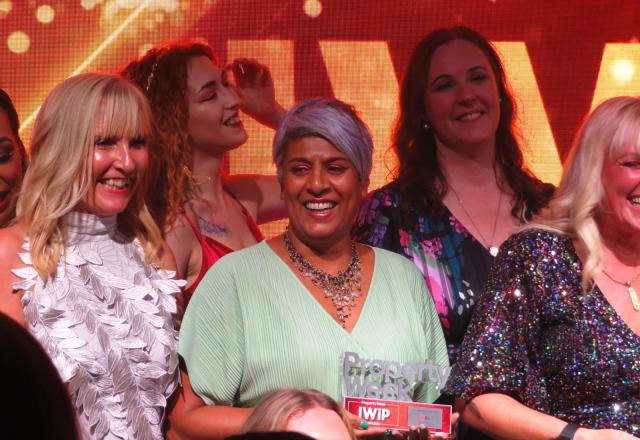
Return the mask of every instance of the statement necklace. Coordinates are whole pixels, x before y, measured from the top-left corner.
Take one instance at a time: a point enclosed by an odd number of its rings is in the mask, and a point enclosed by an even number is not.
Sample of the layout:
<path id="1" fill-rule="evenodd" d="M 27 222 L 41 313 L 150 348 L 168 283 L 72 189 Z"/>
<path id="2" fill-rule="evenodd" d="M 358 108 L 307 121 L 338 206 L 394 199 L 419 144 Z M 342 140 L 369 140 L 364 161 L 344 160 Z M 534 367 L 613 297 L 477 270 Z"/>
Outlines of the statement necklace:
<path id="1" fill-rule="evenodd" d="M 481 231 L 473 220 L 473 216 L 468 212 L 465 206 L 454 187 L 450 183 L 448 186 L 452 191 L 456 198 L 460 206 L 468 218 L 481 239 L 481 243 L 488 251 L 493 257 L 496 257 L 499 251 L 499 247 L 493 244 L 495 237 L 495 233 L 496 229 L 502 201 L 503 191 L 500 190 L 500 194 L 492 231 L 491 240 L 487 241 Z"/>
<path id="2" fill-rule="evenodd" d="M 640 301 L 638 295 L 636 291 L 631 285 L 640 278 L 640 272 L 635 277 L 630 280 L 624 282 L 618 281 L 620 280 L 615 279 L 610 275 L 603 269 L 602 271 L 609 279 L 615 283 L 626 287 L 631 300 L 632 305 L 635 311 L 640 311 Z"/>
<path id="3" fill-rule="evenodd" d="M 283 236 L 284 244 L 290 259 L 302 276 L 309 278 L 313 285 L 323 290 L 325 298 L 331 298 L 333 307 L 336 309 L 338 321 L 344 329 L 346 326 L 346 321 L 350 316 L 357 300 L 361 295 L 361 268 L 359 256 L 357 252 L 355 242 L 352 242 L 351 249 L 351 260 L 349 264 L 345 269 L 334 276 L 311 265 L 298 251 L 290 241 L 288 227 Z"/>

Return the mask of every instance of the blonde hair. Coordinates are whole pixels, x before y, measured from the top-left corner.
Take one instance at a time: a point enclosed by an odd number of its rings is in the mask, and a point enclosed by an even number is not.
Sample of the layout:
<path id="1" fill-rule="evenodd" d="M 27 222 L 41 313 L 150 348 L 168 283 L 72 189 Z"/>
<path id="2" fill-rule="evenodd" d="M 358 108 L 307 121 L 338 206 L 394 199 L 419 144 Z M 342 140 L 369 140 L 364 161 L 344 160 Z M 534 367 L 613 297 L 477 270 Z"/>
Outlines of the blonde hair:
<path id="1" fill-rule="evenodd" d="M 625 97 L 610 98 L 599 105 L 584 121 L 577 135 L 566 163 L 562 179 L 554 197 L 546 208 L 526 228 L 539 228 L 566 235 L 584 245 L 587 255 L 582 274 L 582 288 L 584 293 L 589 290 L 594 276 L 602 270 L 603 261 L 602 240 L 596 219 L 596 215 L 603 210 L 604 192 L 601 175 L 605 160 L 615 160 L 631 142 L 640 152 L 640 97 Z"/>
<path id="2" fill-rule="evenodd" d="M 334 411 L 338 414 L 344 423 L 351 439 L 355 440 L 355 435 L 350 422 L 345 412 L 332 398 L 321 392 L 313 389 L 298 390 L 294 389 L 284 389 L 275 391 L 265 397 L 255 408 L 243 426 L 243 432 L 261 432 L 284 431 L 288 422 L 293 416 L 318 407 Z"/>
<path id="3" fill-rule="evenodd" d="M 94 182 L 92 166 L 95 136 L 108 137 L 141 137 L 148 138 L 152 130 L 151 113 L 146 99 L 136 87 L 117 75 L 86 73 L 69 78 L 59 84 L 49 93 L 38 114 L 32 131 L 31 161 L 25 177 L 17 206 L 18 221 L 26 226 L 30 240 L 30 252 L 33 265 L 43 280 L 55 274 L 58 261 L 65 248 L 66 236 L 62 218 L 76 207 L 90 191 Z M 141 240 L 147 262 L 157 262 L 162 244 L 161 234 L 147 208 L 144 199 L 148 183 L 148 177 L 143 175 L 139 186 L 124 212 L 118 214 L 118 230 L 124 234 Z M 155 153 L 150 151 L 150 167 L 154 166 Z M 96 132 L 100 123 L 100 133 Z"/>

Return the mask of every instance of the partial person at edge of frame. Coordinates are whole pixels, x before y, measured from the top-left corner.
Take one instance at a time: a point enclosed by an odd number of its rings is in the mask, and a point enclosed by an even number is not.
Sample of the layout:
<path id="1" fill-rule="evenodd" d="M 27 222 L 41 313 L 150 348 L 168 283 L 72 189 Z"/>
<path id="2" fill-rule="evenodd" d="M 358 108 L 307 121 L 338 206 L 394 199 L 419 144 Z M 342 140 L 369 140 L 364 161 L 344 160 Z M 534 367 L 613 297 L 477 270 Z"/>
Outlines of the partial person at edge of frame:
<path id="1" fill-rule="evenodd" d="M 24 145 L 19 135 L 19 121 L 17 112 L 10 97 L 4 90 L 0 89 L 0 228 L 8 226 L 14 220 L 16 202 L 28 161 Z"/>
<path id="2" fill-rule="evenodd" d="M 185 314 L 180 334 L 179 352 L 184 362 L 182 374 L 183 392 L 169 416 L 169 438 L 222 438 L 237 433 L 260 399 L 270 392 L 283 388 L 305 389 L 314 388 L 342 402 L 342 396 L 373 397 L 359 394 L 374 388 L 396 390 L 393 399 L 432 402 L 438 397 L 449 371 L 446 347 L 433 302 L 420 273 L 412 263 L 394 253 L 353 242 L 350 233 L 360 204 L 367 191 L 372 160 L 372 142 L 368 129 L 351 106 L 334 99 L 317 98 L 302 102 L 288 112 L 275 135 L 273 155 L 281 185 L 281 194 L 290 217 L 286 233 L 224 257 L 206 273 Z M 412 366 L 423 366 L 416 378 L 405 378 L 411 385 L 403 395 L 404 377 L 365 374 L 365 359 Z M 357 436 L 378 431 L 366 428 L 356 416 L 350 416 Z M 377 380 L 376 384 L 357 386 L 361 381 Z"/>
<path id="3" fill-rule="evenodd" d="M 248 141 L 240 116 L 240 108 L 263 124 L 275 129 L 286 111 L 276 101 L 272 79 L 268 68 L 250 59 L 238 59 L 230 66 L 238 86 L 233 85 L 227 69 L 220 66 L 210 46 L 201 40 L 168 42 L 151 49 L 123 69 L 121 75 L 138 85 L 149 99 L 155 121 L 153 141 L 158 147 L 160 168 L 154 173 L 155 180 L 148 195 L 151 210 L 165 232 L 166 239 L 176 258 L 178 277 L 186 279 L 188 283 L 179 305 L 179 320 L 198 284 L 208 269 L 227 253 L 252 245 L 264 239 L 257 225 L 284 217 L 286 213 L 280 195 L 276 176 L 250 175 L 230 175 L 224 172 L 223 165 L 226 154 Z"/>
<path id="4" fill-rule="evenodd" d="M 24 326 L 43 346 L 67 386 L 77 413 L 78 429 L 83 439 L 111 437 L 138 439 L 162 439 L 166 403 L 178 385 L 177 333 L 174 328 L 172 314 L 176 312 L 175 297 L 183 283 L 169 279 L 169 273 L 155 269 L 159 265 L 171 267 L 174 259 L 144 202 L 150 157 L 151 114 L 147 101 L 138 88 L 116 75 L 89 73 L 70 77 L 53 88 L 40 109 L 33 128 L 31 159 L 17 204 L 15 225 L 0 230 L 0 310 Z"/>
<path id="5" fill-rule="evenodd" d="M 548 208 L 504 244 L 492 269 L 486 292 L 478 304 L 458 361 L 445 390 L 463 399 L 463 421 L 499 438 L 530 440 L 543 439 L 632 439 L 640 437 L 640 300 L 637 293 L 640 289 L 640 97 L 616 97 L 603 102 L 587 117 L 577 135 L 558 189 Z"/>

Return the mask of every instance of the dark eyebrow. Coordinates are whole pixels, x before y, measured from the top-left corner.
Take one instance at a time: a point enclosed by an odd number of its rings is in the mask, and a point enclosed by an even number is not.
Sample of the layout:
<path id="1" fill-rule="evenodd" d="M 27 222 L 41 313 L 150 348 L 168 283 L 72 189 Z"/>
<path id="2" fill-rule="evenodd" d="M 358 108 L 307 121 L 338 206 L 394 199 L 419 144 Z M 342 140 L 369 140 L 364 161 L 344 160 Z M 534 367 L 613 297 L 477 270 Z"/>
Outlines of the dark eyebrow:
<path id="1" fill-rule="evenodd" d="M 486 72 L 487 70 L 486 68 L 480 65 L 476 65 L 467 70 L 468 73 L 472 73 L 476 71 L 481 70 Z M 431 85 L 432 85 L 441 79 L 446 78 L 451 78 L 452 76 L 453 75 L 446 74 L 442 74 L 435 78 L 430 84 Z"/>

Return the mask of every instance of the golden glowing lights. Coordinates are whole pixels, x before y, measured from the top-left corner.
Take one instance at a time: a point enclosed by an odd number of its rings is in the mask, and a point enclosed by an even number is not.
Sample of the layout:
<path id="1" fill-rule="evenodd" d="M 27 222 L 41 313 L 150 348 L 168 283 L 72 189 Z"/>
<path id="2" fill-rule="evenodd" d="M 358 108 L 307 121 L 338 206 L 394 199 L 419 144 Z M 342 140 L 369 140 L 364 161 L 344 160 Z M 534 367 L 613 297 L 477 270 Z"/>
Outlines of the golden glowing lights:
<path id="1" fill-rule="evenodd" d="M 635 66 L 628 60 L 622 59 L 614 62 L 611 66 L 611 71 L 614 78 L 621 82 L 629 82 L 632 80 L 635 70 Z"/>
<path id="2" fill-rule="evenodd" d="M 17 54 L 21 54 L 26 52 L 29 48 L 30 44 L 30 40 L 28 35 L 21 31 L 15 31 L 10 34 L 7 40 L 7 45 L 10 51 Z"/>
<path id="3" fill-rule="evenodd" d="M 519 122 L 525 143 L 525 157 L 528 167 L 543 181 L 555 184 L 559 182 L 562 171 L 562 166 L 543 102 L 526 46 L 524 42 L 495 42 L 495 45 L 501 54 L 505 69 L 518 104 L 519 116 Z"/>
<path id="4" fill-rule="evenodd" d="M 375 147 L 372 172 L 370 178 L 370 189 L 385 185 L 389 167 L 393 168 L 392 157 L 385 154 L 390 140 L 389 134 L 397 109 L 398 81 L 396 77 L 390 52 L 387 43 L 383 41 L 320 41 L 320 48 L 335 96 L 355 106 L 361 113 L 364 120 L 369 126 Z"/>
<path id="5" fill-rule="evenodd" d="M 310 17 L 315 18 L 319 16 L 322 12 L 322 3 L 318 0 L 305 0 L 303 7 L 305 14 Z"/>
<path id="6" fill-rule="evenodd" d="M 81 0 L 80 3 L 82 8 L 89 10 L 93 9 L 98 3 L 98 1 L 96 0 Z"/>
<path id="7" fill-rule="evenodd" d="M 0 19 L 5 18 L 11 11 L 13 6 L 11 1 L 9 0 L 0 0 Z"/>
<path id="8" fill-rule="evenodd" d="M 36 10 L 36 18 L 40 23 L 45 24 L 49 24 L 54 20 L 55 16 L 55 12 L 53 8 L 49 5 L 40 5 Z"/>
<path id="9" fill-rule="evenodd" d="M 640 95 L 640 81 L 637 80 L 635 74 L 640 68 L 640 44 L 636 43 L 608 43 L 605 46 L 592 101 L 592 108 L 608 98 L 622 95 L 631 96 Z"/>

